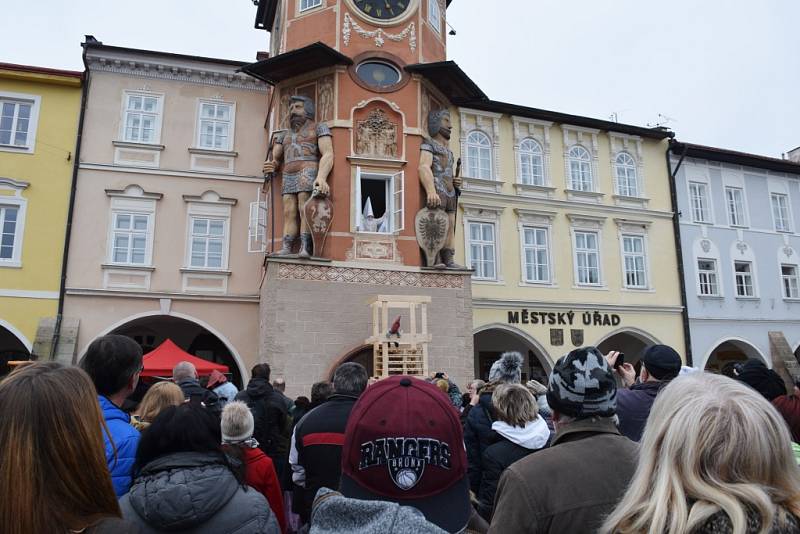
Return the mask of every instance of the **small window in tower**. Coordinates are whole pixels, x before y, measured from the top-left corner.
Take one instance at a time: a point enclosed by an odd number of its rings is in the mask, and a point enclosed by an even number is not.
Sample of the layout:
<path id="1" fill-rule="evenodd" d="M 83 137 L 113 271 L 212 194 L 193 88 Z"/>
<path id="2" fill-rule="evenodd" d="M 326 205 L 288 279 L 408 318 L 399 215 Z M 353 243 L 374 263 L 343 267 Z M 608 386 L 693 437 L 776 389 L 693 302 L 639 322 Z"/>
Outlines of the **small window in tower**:
<path id="1" fill-rule="evenodd" d="M 403 173 L 387 174 L 370 173 L 362 172 L 359 167 L 357 174 L 356 187 L 356 227 L 359 232 L 384 233 L 392 233 L 401 231 L 404 226 L 404 194 Z"/>
<path id="2" fill-rule="evenodd" d="M 383 88 L 393 86 L 401 81 L 401 73 L 396 67 L 384 61 L 369 60 L 363 62 L 356 67 L 356 73 L 361 80 L 367 84 L 374 87 Z"/>
<path id="3" fill-rule="evenodd" d="M 300 0 L 300 13 L 305 11 L 322 5 L 322 0 Z"/>

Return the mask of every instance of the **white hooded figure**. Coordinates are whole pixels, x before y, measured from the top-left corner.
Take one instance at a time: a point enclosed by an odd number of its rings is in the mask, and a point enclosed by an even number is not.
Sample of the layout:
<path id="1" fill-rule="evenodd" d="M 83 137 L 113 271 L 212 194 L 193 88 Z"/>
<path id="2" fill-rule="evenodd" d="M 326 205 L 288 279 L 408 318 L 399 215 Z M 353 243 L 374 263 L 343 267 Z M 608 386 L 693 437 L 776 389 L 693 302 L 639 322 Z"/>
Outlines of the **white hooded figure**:
<path id="1" fill-rule="evenodd" d="M 359 230 L 365 232 L 388 233 L 388 228 L 386 222 L 386 213 L 380 218 L 375 218 L 371 202 L 371 198 L 367 196 L 367 199 L 364 210 L 362 214 L 360 227 Z"/>

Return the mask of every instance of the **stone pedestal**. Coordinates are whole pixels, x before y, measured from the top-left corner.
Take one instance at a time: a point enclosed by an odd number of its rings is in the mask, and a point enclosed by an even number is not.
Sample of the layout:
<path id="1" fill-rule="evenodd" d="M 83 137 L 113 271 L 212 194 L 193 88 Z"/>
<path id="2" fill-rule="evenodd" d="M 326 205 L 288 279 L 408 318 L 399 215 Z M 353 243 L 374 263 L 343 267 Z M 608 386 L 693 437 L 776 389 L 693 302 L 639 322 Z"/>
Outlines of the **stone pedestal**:
<path id="1" fill-rule="evenodd" d="M 374 267 L 367 264 L 329 263 L 268 258 L 260 298 L 259 361 L 270 363 L 273 376 L 285 376 L 288 396 L 309 395 L 313 382 L 329 379 L 336 366 L 346 360 L 348 355 L 364 346 L 373 332 L 371 302 L 381 294 L 430 296 L 431 300 L 428 310 L 428 332 L 432 335 L 429 350 L 429 372 L 444 371 L 462 388 L 473 375 L 472 297 L 470 271 L 429 271 L 411 267 L 391 268 Z"/>

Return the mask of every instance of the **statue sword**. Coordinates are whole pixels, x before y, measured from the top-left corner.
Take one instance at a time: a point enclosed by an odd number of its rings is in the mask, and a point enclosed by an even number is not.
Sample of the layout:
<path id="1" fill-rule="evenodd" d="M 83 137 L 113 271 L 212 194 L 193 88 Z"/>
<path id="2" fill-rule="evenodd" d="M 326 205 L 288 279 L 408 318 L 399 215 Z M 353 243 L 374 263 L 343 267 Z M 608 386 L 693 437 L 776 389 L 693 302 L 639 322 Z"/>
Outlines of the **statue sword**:
<path id="1" fill-rule="evenodd" d="M 458 200 L 461 194 L 461 188 L 457 187 L 454 187 L 456 195 L 456 209 L 454 215 L 454 221 L 453 228 L 454 236 L 456 233 L 456 224 L 458 213 Z M 461 167 L 461 158 L 459 157 L 456 162 L 455 177 L 460 177 Z"/>

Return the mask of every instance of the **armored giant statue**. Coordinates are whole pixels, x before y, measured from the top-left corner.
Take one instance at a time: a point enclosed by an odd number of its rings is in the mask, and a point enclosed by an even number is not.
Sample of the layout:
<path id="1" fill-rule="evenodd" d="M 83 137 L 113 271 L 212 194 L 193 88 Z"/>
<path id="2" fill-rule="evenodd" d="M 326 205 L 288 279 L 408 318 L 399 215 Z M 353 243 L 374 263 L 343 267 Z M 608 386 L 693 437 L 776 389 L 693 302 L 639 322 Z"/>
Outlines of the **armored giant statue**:
<path id="1" fill-rule="evenodd" d="M 290 130 L 275 140 L 271 160 L 265 162 L 262 169 L 266 176 L 281 168 L 282 174 L 283 233 L 282 246 L 277 255 L 284 256 L 292 254 L 293 246 L 299 234 L 300 240 L 299 256 L 303 258 L 312 257 L 312 235 L 303 208 L 311 195 L 325 196 L 329 194 L 328 178 L 333 166 L 334 158 L 331 132 L 325 123 L 315 123 L 315 106 L 310 98 L 302 96 L 291 96 L 290 101 Z"/>
<path id="2" fill-rule="evenodd" d="M 461 185 L 461 178 L 454 174 L 454 156 L 448 145 L 451 133 L 451 125 L 450 114 L 448 110 L 437 110 L 429 112 L 428 121 L 428 132 L 430 137 L 423 140 L 420 149 L 419 177 L 426 194 L 426 205 L 429 210 L 441 209 L 446 213 L 448 223 L 443 247 L 439 251 L 439 261 L 435 266 L 455 269 L 463 269 L 464 267 L 454 262 L 455 250 L 454 246 L 455 220 L 458 202 L 458 195 Z"/>

